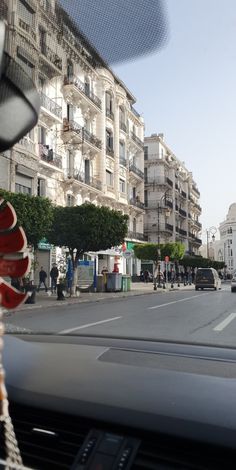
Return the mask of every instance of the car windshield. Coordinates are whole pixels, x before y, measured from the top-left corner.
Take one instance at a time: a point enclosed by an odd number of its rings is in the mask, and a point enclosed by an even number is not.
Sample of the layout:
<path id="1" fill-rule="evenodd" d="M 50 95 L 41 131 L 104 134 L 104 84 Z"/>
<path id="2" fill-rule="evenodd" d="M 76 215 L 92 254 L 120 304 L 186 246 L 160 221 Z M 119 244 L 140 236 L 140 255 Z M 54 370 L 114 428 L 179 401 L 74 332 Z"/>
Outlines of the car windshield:
<path id="1" fill-rule="evenodd" d="M 219 0 L 168 0 L 144 1 L 142 7 L 133 1 L 98 1 L 95 6 L 93 1 L 21 0 L 11 2 L 0 0 L 0 16 L 6 27 L 5 51 L 33 82 L 39 95 L 41 107 L 37 124 L 20 137 L 14 145 L 4 150 L 0 156 L 0 209 L 0 228 L 10 201 L 27 238 L 27 244 L 20 245 L 17 266 L 11 261 L 17 250 L 16 233 L 24 239 L 15 222 L 0 234 L 0 291 L 6 334 L 41 334 L 99 336 L 209 344 L 219 346 L 236 346 L 236 321 L 234 289 L 231 280 L 236 268 L 235 129 L 235 79 L 236 5 L 234 0 L 227 0 L 226 4 Z M 198 268 L 213 268 L 218 274 L 209 286 L 195 284 L 198 278 L 213 279 L 213 271 Z M 1 117 L 11 129 L 13 117 L 7 116 L 10 101 Z M 8 309 L 11 297 L 13 309 Z"/>

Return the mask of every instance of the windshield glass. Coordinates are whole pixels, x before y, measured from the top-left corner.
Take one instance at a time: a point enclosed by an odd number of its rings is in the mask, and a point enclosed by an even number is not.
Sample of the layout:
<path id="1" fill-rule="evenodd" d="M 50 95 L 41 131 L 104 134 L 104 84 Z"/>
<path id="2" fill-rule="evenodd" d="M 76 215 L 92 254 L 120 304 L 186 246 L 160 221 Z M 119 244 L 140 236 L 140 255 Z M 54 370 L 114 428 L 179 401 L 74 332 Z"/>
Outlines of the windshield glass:
<path id="1" fill-rule="evenodd" d="M 0 196 L 12 204 L 27 238 L 27 254 L 31 261 L 31 268 L 13 276 L 9 260 L 14 254 L 14 248 L 5 256 L 3 236 L 0 232 L 0 267 L 2 278 L 17 291 L 29 295 L 18 309 L 8 310 L 6 301 L 3 305 L 6 333 L 36 333 L 139 338 L 235 346 L 236 321 L 234 287 L 231 282 L 236 266 L 236 255 L 235 142 L 235 24 L 236 6 L 234 1 L 200 0 L 192 3 L 187 0 L 146 2 L 139 9 L 135 2 L 98 2 L 96 10 L 92 2 L 18 0 L 12 3 L 0 0 L 0 15 L 6 27 L 6 51 L 32 80 L 39 94 L 41 105 L 38 123 L 13 146 L 0 155 Z M 199 278 L 214 281 L 208 286 L 195 284 Z M 218 274 L 215 279 L 211 270 L 199 272 L 197 268 L 213 268 Z M 7 296 L 3 282 L 0 294 Z M 0 206 L 0 222 L 4 206 Z"/>

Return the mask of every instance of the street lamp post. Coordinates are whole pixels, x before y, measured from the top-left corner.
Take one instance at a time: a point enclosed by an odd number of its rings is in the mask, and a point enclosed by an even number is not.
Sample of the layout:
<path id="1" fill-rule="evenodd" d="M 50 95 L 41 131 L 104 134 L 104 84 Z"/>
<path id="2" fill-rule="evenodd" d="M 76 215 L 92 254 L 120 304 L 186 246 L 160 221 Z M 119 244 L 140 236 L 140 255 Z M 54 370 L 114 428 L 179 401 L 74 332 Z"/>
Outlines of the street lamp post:
<path id="1" fill-rule="evenodd" d="M 162 206 L 161 204 L 164 200 L 166 204 L 166 195 L 168 191 L 168 189 L 161 198 L 159 202 L 157 204 L 157 240 L 158 244 L 157 253 L 158 271 L 158 288 L 161 288 L 160 275 L 160 263 L 161 259 L 160 240 L 160 214 L 162 211 L 163 207 Z M 154 281 L 154 290 L 156 290 L 156 278 Z M 166 208 L 166 207 L 164 208 L 165 210 Z"/>
<path id="2" fill-rule="evenodd" d="M 217 228 L 213 226 L 206 230 L 207 240 L 207 257 L 209 260 L 209 238 L 211 234 L 212 236 L 212 240 L 214 243 L 215 237 L 215 233 L 217 232 Z"/>

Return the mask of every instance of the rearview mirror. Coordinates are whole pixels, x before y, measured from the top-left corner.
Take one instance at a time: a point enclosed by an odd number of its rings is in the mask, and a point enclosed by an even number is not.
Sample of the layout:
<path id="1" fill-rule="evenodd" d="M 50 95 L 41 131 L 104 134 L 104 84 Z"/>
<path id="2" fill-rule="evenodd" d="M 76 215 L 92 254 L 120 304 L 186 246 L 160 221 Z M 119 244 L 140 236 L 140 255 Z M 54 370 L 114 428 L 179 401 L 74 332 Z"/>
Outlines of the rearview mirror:
<path id="1" fill-rule="evenodd" d="M 0 20 L 0 117 L 0 152 L 9 149 L 16 143 L 36 125 L 40 109 L 40 99 L 34 84 L 24 71 L 4 50 L 6 32 L 4 23 Z"/>

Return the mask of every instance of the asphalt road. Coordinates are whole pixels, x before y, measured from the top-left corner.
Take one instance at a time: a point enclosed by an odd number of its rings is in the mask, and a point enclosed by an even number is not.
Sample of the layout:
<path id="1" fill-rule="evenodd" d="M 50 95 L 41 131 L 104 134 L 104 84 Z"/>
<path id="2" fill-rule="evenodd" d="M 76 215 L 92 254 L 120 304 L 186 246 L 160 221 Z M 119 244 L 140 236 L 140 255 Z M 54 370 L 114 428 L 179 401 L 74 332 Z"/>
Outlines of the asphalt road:
<path id="1" fill-rule="evenodd" d="M 25 329 L 29 332 L 83 335 L 99 335 L 118 337 L 143 338 L 211 344 L 236 346 L 236 293 L 231 293 L 230 286 L 225 284 L 220 291 L 205 290 L 197 292 L 193 289 L 187 291 L 171 292 L 163 294 L 155 294 L 130 297 L 119 299 L 106 300 L 66 306 L 61 303 L 56 307 L 38 309 L 36 305 L 32 310 L 15 312 L 5 318 L 6 330 L 12 332 Z"/>

